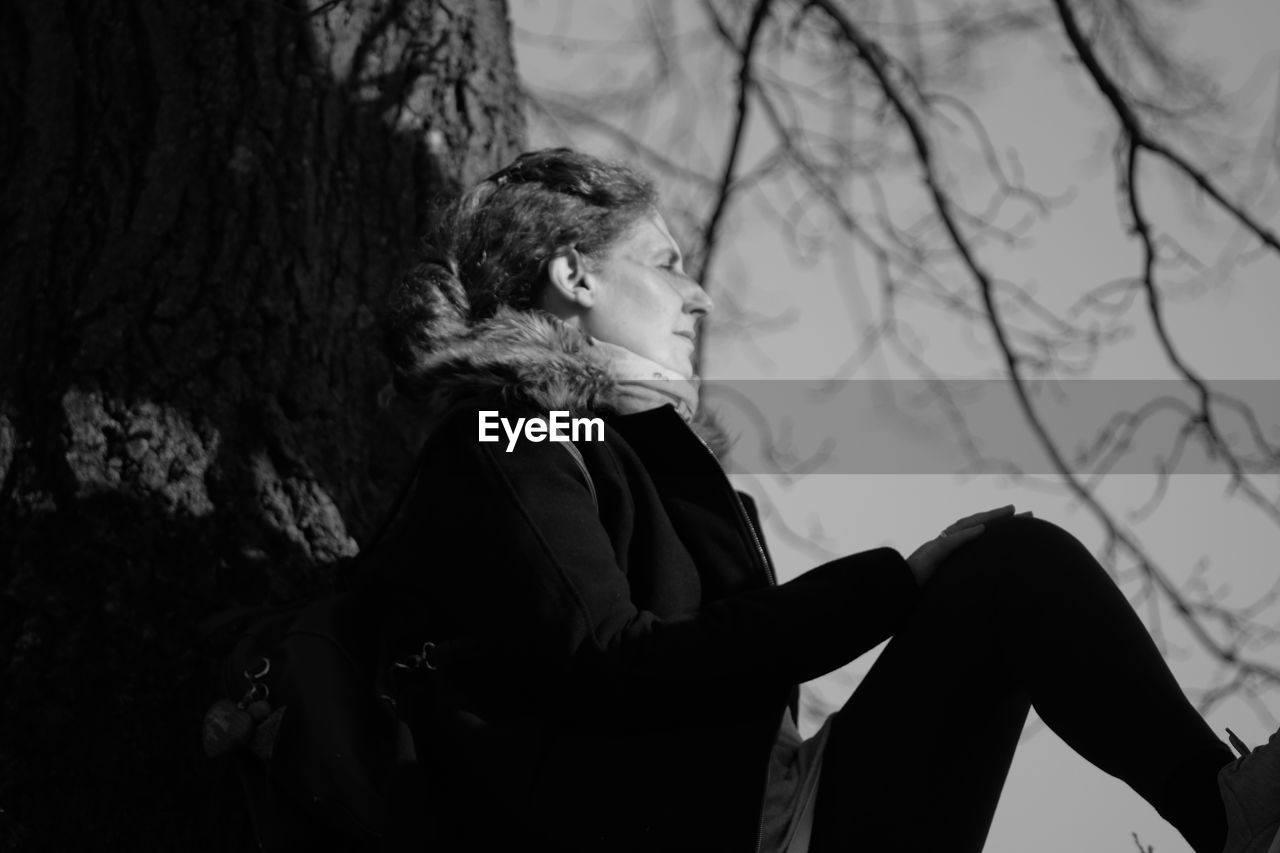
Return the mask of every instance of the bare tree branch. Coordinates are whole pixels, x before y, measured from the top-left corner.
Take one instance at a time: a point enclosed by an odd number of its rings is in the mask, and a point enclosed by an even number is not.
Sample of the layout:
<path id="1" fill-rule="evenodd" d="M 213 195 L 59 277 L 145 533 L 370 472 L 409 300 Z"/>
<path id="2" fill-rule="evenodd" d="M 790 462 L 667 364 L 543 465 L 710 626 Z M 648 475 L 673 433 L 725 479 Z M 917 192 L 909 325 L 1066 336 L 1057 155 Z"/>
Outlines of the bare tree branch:
<path id="1" fill-rule="evenodd" d="M 1066 36 L 1097 87 L 1110 105 L 1134 148 L 1147 150 L 1163 158 L 1170 163 L 1261 241 L 1275 251 L 1280 252 L 1280 237 L 1241 206 L 1230 199 L 1205 172 L 1192 164 L 1181 154 L 1147 131 L 1142 121 L 1118 87 L 1102 67 L 1091 44 L 1081 31 L 1077 18 L 1069 0 L 1053 0 Z"/>
<path id="2" fill-rule="evenodd" d="M 756 0 L 743 45 L 739 48 L 741 57 L 737 81 L 737 98 L 736 113 L 723 162 L 719 186 L 711 213 L 707 220 L 698 267 L 693 276 L 704 282 L 704 287 L 709 285 L 707 277 L 712 265 L 720 234 L 721 224 L 735 187 L 734 179 L 749 113 L 750 95 L 753 85 L 753 58 L 762 27 L 768 15 L 772 0 Z M 708 10 L 712 17 L 718 20 L 713 8 L 707 3 Z"/>
<path id="3" fill-rule="evenodd" d="M 1081 502 L 1090 508 L 1105 528 L 1107 534 L 1135 557 L 1146 575 L 1162 592 L 1201 646 L 1214 657 L 1246 674 L 1258 674 L 1280 684 L 1280 667 L 1241 656 L 1237 649 L 1218 642 L 1199 621 L 1181 593 L 1132 535 L 1121 529 L 1109 513 L 1075 475 L 1047 430 L 1030 399 L 1020 369 L 1021 356 L 1013 350 L 993 294 L 992 278 L 974 254 L 956 219 L 952 200 L 939 181 L 931 145 L 923 126 L 889 71 L 887 57 L 881 48 L 870 41 L 846 14 L 830 0 L 811 0 L 826 13 L 874 76 L 908 134 L 918 158 L 924 182 L 951 243 L 978 287 L 989 317 L 991 329 L 1001 352 L 1020 407 L 1029 427 L 1049 456 L 1059 475 Z"/>
<path id="4" fill-rule="evenodd" d="M 1223 115 L 1212 81 L 1178 56 L 1131 0 L 1093 6 L 1097 31 L 1071 33 L 1063 19 L 1083 6 L 1060 0 L 1029 13 L 1014 2 L 858 5 L 834 0 L 729 5 L 706 0 L 680 6 L 679 42 L 673 17 L 656 27 L 640 9 L 624 35 L 629 50 L 647 45 L 655 72 L 630 68 L 608 78 L 631 81 L 623 101 L 596 96 L 604 86 L 586 86 L 586 96 L 545 95 L 542 106 L 575 131 L 585 129 L 640 158 L 669 180 L 686 234 L 702 236 L 698 273 L 705 280 L 725 248 L 725 224 L 732 205 L 748 198 L 805 261 L 846 245 L 851 253 L 842 294 L 856 333 L 834 376 L 853 377 L 875 350 L 926 380 L 973 473 L 1002 473 L 1023 487 L 1068 494 L 1102 523 L 1104 555 L 1120 580 L 1134 582 L 1155 635 L 1182 624 L 1234 686 L 1207 694 L 1209 702 L 1280 683 L 1280 672 L 1254 651 L 1272 640 L 1258 615 L 1275 601 L 1228 605 L 1202 584 L 1180 587 L 1100 496 L 1105 480 L 1149 430 L 1173 423 L 1172 441 L 1153 459 L 1154 489 L 1129 516 L 1130 524 L 1160 504 L 1184 459 L 1201 450 L 1229 481 L 1229 489 L 1280 527 L 1280 506 L 1254 479 L 1280 472 L 1280 446 L 1256 411 L 1199 374 L 1179 349 L 1165 309 L 1181 296 L 1196 295 L 1255 258 L 1276 256 L 1275 234 L 1258 214 L 1277 185 L 1258 178 L 1233 201 L 1219 170 L 1240 174 L 1224 132 L 1195 130 L 1192 119 Z M 1120 123 L 1116 195 L 1141 258 L 1137 272 L 1090 287 L 1063 311 L 996 265 L 1006 247 L 1022 247 L 1031 227 L 1074 200 L 1071 191 L 1047 197 L 1028 186 L 1015 153 L 1000 150 L 977 112 L 957 95 L 968 64 L 1001 36 L 1041 39 L 1059 49 L 1066 43 Z M 1088 446 L 1070 454 L 1053 439 L 1032 387 L 1047 377 L 1090 374 L 1105 347 L 1135 334 L 1129 311 L 1142 305 L 1158 343 L 1192 400 L 1169 394 L 1116 413 Z M 924 339 L 908 310 L 942 312 L 966 333 L 989 332 L 1002 376 L 1009 378 L 1026 428 L 1050 457 L 1057 479 L 1032 477 L 1012 463 L 985 457 L 966 418 L 964 400 L 924 356 Z M 1209 198 L 1235 227 L 1215 259 L 1190 235 L 1163 233 L 1153 213 L 1153 164 L 1164 166 Z M 794 311 L 763 315 L 736 307 L 742 292 L 719 284 L 717 333 L 740 330 L 747 352 L 769 360 L 754 334 L 792 322 Z M 1276 168 L 1280 124 L 1274 116 L 1251 148 L 1250 175 L 1267 177 Z M 862 288 L 864 261 L 880 286 L 881 308 L 873 323 L 846 297 Z M 775 147 L 743 170 L 746 151 L 756 151 L 756 119 Z M 726 146 L 709 152 L 697 140 L 720 137 L 726 131 Z M 733 79 L 728 98 L 701 83 Z M 765 463 L 783 471 L 797 462 L 785 453 Z M 799 543 L 805 533 L 783 521 L 784 537 Z"/>

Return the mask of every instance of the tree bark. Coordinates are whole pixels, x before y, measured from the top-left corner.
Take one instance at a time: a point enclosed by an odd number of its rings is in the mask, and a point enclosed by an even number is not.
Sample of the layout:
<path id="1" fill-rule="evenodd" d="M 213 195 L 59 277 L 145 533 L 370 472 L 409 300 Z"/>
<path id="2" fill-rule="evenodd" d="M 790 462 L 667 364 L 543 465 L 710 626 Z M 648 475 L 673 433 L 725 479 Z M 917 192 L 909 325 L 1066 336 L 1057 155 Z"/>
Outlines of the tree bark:
<path id="1" fill-rule="evenodd" d="M 429 224 L 433 201 L 515 156 L 524 133 L 504 0 L 184 0 L 15 0 L 0 7 L 0 555 L 0 849 L 248 850 L 247 825 L 237 791 L 218 781 L 200 747 L 200 719 L 210 700 L 209 666 L 197 645 L 197 622 L 223 607 L 311 595 L 333 584 L 336 561 L 359 550 L 407 473 L 417 434 L 387 401 L 390 385 L 375 319 L 382 297 Z"/>

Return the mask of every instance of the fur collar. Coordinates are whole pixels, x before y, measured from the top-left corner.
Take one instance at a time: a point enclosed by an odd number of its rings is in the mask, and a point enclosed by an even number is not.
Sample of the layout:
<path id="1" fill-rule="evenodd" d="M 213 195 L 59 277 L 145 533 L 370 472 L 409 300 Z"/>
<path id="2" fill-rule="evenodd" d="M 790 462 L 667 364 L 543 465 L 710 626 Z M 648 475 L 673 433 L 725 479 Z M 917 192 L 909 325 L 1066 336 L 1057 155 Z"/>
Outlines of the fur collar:
<path id="1" fill-rule="evenodd" d="M 429 351 L 420 351 L 409 380 L 414 396 L 432 414 L 441 415 L 457 403 L 479 391 L 494 389 L 526 400 L 547 411 L 560 410 L 579 415 L 616 413 L 619 390 L 605 356 L 596 350 L 585 335 L 551 315 L 538 310 L 520 311 L 503 307 L 490 319 L 468 325 L 458 324 L 436 336 Z M 724 430 L 707 409 L 700 407 L 691 426 L 721 460 L 731 444 Z"/>

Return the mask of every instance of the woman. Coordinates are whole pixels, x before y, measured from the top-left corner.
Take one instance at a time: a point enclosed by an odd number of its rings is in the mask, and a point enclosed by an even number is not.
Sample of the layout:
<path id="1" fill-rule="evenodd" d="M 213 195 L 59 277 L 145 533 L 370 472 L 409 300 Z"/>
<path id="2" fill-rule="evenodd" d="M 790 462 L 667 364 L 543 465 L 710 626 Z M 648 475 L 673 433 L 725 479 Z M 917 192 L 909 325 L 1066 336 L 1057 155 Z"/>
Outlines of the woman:
<path id="1" fill-rule="evenodd" d="M 400 641 L 431 640 L 437 699 L 413 726 L 436 776 L 448 778 L 437 800 L 446 850 L 543 843 L 557 850 L 980 851 L 1029 707 L 1082 756 L 1131 785 L 1201 851 L 1267 851 L 1280 815 L 1280 737 L 1236 762 L 1186 700 L 1140 621 L 1089 551 L 1062 529 L 1007 507 L 964 517 L 906 558 L 888 547 L 852 554 L 777 585 L 750 498 L 734 492 L 714 454 L 715 430 L 698 412 L 693 360 L 698 323 L 712 308 L 708 295 L 687 276 L 650 184 L 631 170 L 566 149 L 531 152 L 466 192 L 443 218 L 434 254 L 397 287 L 389 329 L 400 387 L 423 403 L 432 420 L 420 480 L 393 546 Z M 889 637 L 893 638 L 848 703 L 808 742 L 795 733 L 797 684 L 841 666 Z M 527 425 L 556 411 L 603 420 L 600 440 L 550 441 Z"/>

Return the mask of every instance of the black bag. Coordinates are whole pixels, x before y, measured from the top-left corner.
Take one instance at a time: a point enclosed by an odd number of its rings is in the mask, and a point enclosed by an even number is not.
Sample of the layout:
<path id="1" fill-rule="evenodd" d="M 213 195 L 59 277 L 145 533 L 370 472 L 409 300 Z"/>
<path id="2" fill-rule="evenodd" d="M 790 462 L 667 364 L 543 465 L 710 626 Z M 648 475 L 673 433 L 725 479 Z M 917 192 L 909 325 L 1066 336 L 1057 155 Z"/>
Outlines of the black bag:
<path id="1" fill-rule="evenodd" d="M 206 621 L 201 634 L 237 637 L 219 667 L 219 698 L 205 714 L 203 735 L 206 755 L 234 762 L 245 791 L 260 848 L 268 853 L 324 849 L 384 851 L 453 848 L 458 840 L 431 815 L 432 804 L 448 801 L 447 781 L 422 766 L 407 719 L 441 730 L 430 732 L 434 741 L 448 740 L 456 724 L 440 715 L 436 694 L 447 697 L 452 689 L 437 665 L 446 665 L 469 647 L 465 640 L 423 641 L 418 652 L 395 658 L 386 628 L 404 623 L 391 615 L 397 603 L 387 600 L 370 566 L 361 566 L 362 584 L 348 592 L 293 605 L 246 608 L 219 614 Z M 422 464 L 368 550 L 373 552 L 403 511 Z M 581 470 L 595 504 L 596 490 L 579 449 L 570 442 L 561 442 Z"/>
<path id="2" fill-rule="evenodd" d="M 244 789 L 259 847 L 266 852 L 325 849 L 368 850 L 420 849 L 430 836 L 428 779 L 419 764 L 405 712 L 430 702 L 430 663 L 420 654 L 393 661 L 384 629 L 387 605 L 360 556 L 361 583 L 348 592 L 289 605 L 242 608 L 214 615 L 200 627 L 206 645 L 224 650 L 217 676 L 217 699 L 204 716 L 203 741 L 207 756 L 233 763 Z M 368 550 L 373 552 L 402 512 L 418 475 L 417 471 Z"/>
<path id="3" fill-rule="evenodd" d="M 412 737 L 399 712 L 393 665 L 383 655 L 379 634 L 370 618 L 374 603 L 363 590 L 270 611 L 251 619 L 222 665 L 220 698 L 205 715 L 205 753 L 234 761 L 244 787 L 259 845 L 265 851 L 328 849 L 392 850 L 426 834 L 422 812 L 428 802 L 425 777 L 418 765 Z M 412 661 L 403 664 L 405 676 L 416 677 L 418 668 Z"/>

